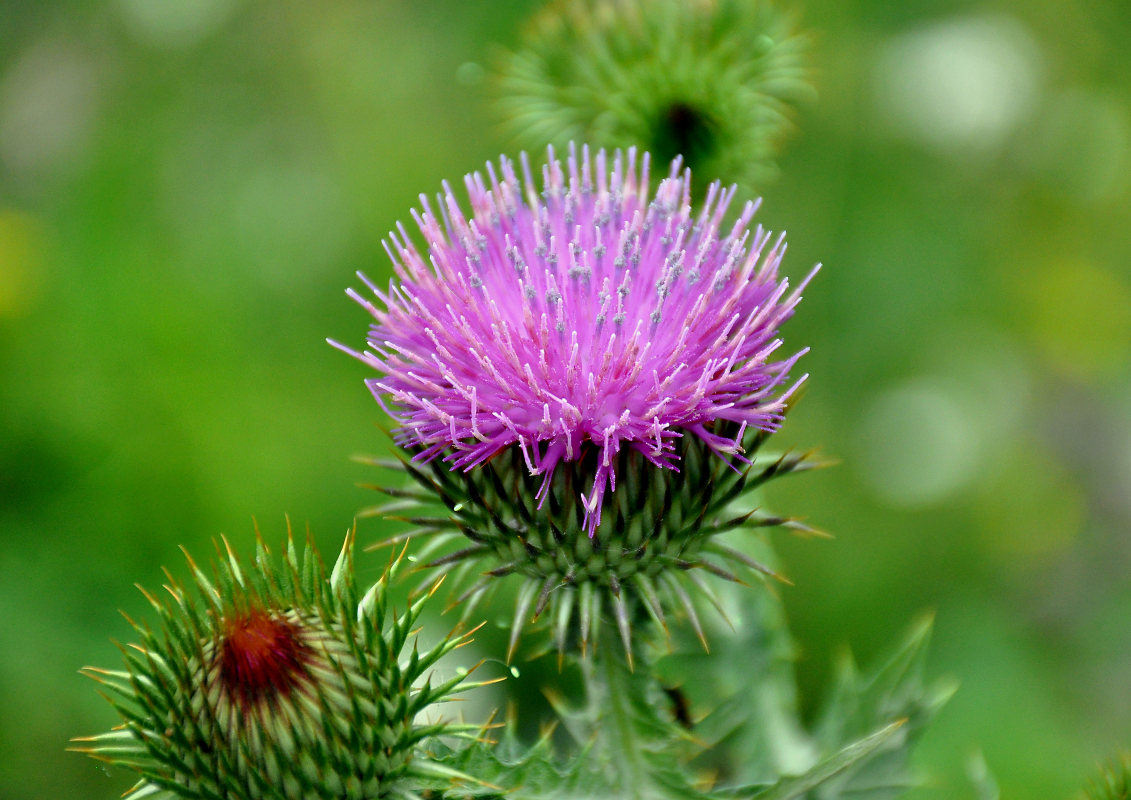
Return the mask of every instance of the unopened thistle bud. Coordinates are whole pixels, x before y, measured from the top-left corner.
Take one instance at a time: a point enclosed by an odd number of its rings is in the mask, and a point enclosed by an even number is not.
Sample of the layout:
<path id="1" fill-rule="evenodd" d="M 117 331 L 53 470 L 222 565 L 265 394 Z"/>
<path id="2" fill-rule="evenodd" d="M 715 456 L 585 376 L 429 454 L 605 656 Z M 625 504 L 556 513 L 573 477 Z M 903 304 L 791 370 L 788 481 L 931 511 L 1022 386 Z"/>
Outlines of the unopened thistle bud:
<path id="1" fill-rule="evenodd" d="M 782 518 L 727 510 L 741 492 L 805 464 L 799 456 L 756 462 L 754 452 L 783 419 L 788 399 L 804 379 L 789 376 L 804 350 L 779 358 L 778 329 L 792 314 L 807 279 L 792 292 L 777 270 L 785 251 L 784 238 L 749 226 L 757 205 L 748 203 L 728 228 L 722 222 L 733 193 L 713 184 L 697 214 L 691 208 L 689 172 L 680 173 L 678 160 L 650 198 L 647 154 L 639 165 L 632 149 L 626 157 L 572 153 L 565 167 L 550 154 L 539 192 L 524 156 L 521 180 L 508 160 L 465 179 L 474 216 L 466 218 L 450 188 L 439 199 L 439 216 L 423 197 L 423 212 L 414 215 L 429 247 L 422 255 L 401 227 L 387 246 L 400 281 L 383 290 L 362 276 L 380 305 L 350 292 L 375 318 L 364 353 L 341 347 L 384 375 L 366 382 L 398 424 L 394 439 L 413 455 L 405 467 L 425 489 L 390 492 L 408 500 L 443 503 L 450 516 L 417 518 L 420 528 L 408 535 L 435 535 L 441 544 L 466 537 L 465 546 L 434 559 L 434 567 L 475 566 L 488 572 L 471 590 L 473 597 L 497 575 L 523 575 L 513 636 L 526 618 L 551 608 L 558 647 L 564 647 L 575 613 L 584 642 L 605 610 L 612 610 L 627 648 L 631 618 L 648 613 L 660 623 L 673 604 L 695 617 L 682 577 L 699 587 L 701 571 L 737 579 L 728 563 L 770 570 L 714 540 L 715 534 L 738 527 L 791 524 Z"/>
<path id="2" fill-rule="evenodd" d="M 1129 800 L 1131 796 L 1131 755 L 1123 755 L 1122 757 L 1103 766 L 1098 775 L 1091 779 L 1086 790 L 1086 799 L 1091 800 Z"/>
<path id="3" fill-rule="evenodd" d="M 157 629 L 131 621 L 139 641 L 124 649 L 126 670 L 83 669 L 100 683 L 123 722 L 111 732 L 76 740 L 78 750 L 141 774 L 131 796 L 166 799 L 185 798 L 341 800 L 415 796 L 413 782 L 451 774 L 415 751 L 428 736 L 460 731 L 454 726 L 416 723 L 417 714 L 458 690 L 467 672 L 433 686 L 424 677 L 441 656 L 468 641 L 468 633 L 447 638 L 426 651 L 404 652 L 428 597 L 416 598 L 400 615 L 390 608 L 386 592 L 398 566 L 395 561 L 369 590 L 360 595 L 353 574 L 354 536 L 350 533 L 329 577 L 309 540 L 301 560 L 291 540 L 279 566 L 260 539 L 253 566 L 242 565 L 225 543 L 211 578 L 189 558 L 192 579 L 188 588 L 170 578 L 164 598 L 145 593 L 158 618 Z"/>
<path id="4" fill-rule="evenodd" d="M 519 48 L 501 59 L 496 84 L 505 123 L 522 146 L 536 148 L 580 139 L 605 148 L 639 146 L 666 163 L 678 155 L 699 176 L 756 187 L 773 175 L 773 154 L 790 125 L 791 105 L 809 92 L 804 64 L 804 39 L 796 34 L 788 17 L 766 0 L 558 0 L 533 19 Z"/>

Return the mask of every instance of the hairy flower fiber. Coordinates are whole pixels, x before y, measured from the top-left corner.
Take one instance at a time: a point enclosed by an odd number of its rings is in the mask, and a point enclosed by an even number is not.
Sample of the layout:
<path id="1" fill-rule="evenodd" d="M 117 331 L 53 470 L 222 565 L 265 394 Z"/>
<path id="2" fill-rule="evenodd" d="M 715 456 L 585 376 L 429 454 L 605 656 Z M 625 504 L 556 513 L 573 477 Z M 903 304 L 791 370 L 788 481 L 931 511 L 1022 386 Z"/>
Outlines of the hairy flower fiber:
<path id="1" fill-rule="evenodd" d="M 400 615 L 388 606 L 387 591 L 400 563 L 395 561 L 368 591 L 359 592 L 353 573 L 354 535 L 350 533 L 329 576 L 310 542 L 301 560 L 291 540 L 281 565 L 276 565 L 261 540 L 257 546 L 255 563 L 249 570 L 226 548 L 211 579 L 189 558 L 193 581 L 188 589 L 170 578 L 165 599 L 145 593 L 159 619 L 158 630 L 133 622 L 140 643 L 124 649 L 126 670 L 83 669 L 100 683 L 124 722 L 110 732 L 79 740 L 78 750 L 141 774 L 130 796 L 169 800 L 176 798 L 221 798 L 241 800 L 282 797 L 325 800 L 415 797 L 420 787 L 446 783 L 454 774 L 416 750 L 425 737 L 462 731 L 460 726 L 416 723 L 419 712 L 474 684 L 465 682 L 466 672 L 433 686 L 424 676 L 440 657 L 468 641 L 468 633 L 447 638 L 427 650 L 405 651 L 429 596 L 416 597 Z"/>
<path id="2" fill-rule="evenodd" d="M 473 215 L 467 219 L 449 186 L 439 198 L 439 219 L 424 196 L 414 218 L 429 245 L 426 259 L 400 226 L 386 245 L 399 281 L 385 291 L 361 275 L 381 306 L 349 291 L 376 319 L 363 354 L 337 345 L 384 374 L 366 383 L 398 423 L 395 440 L 425 462 L 441 456 L 453 469 L 472 470 L 511 446 L 519 448 L 530 474 L 543 476 L 536 496 L 542 506 L 559 465 L 577 461 L 595 449 L 591 482 L 580 495 L 590 538 L 599 526 L 606 494 L 616 489 L 617 455 L 630 448 L 659 469 L 678 470 L 680 438 L 693 435 L 725 459 L 741 461 L 745 429 L 774 430 L 781 422 L 787 399 L 805 377 L 790 383 L 789 372 L 804 350 L 776 361 L 778 327 L 790 317 L 801 296 L 776 272 L 785 250 L 784 238 L 749 226 L 757 205 L 747 203 L 729 230 L 722 223 L 733 192 L 713 183 L 697 216 L 691 211 L 689 170 L 681 173 L 679 160 L 650 200 L 647 154 L 637 163 L 636 152 L 571 156 L 564 168 L 550 150 L 539 195 L 524 155 L 521 180 L 509 160 L 465 178 Z"/>

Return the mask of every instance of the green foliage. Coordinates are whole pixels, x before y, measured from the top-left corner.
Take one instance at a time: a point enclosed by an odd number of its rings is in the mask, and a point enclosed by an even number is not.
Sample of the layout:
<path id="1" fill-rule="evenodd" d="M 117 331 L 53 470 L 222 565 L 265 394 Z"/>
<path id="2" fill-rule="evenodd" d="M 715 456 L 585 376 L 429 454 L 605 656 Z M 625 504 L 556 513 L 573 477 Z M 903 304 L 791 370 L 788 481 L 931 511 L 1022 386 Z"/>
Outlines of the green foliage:
<path id="1" fill-rule="evenodd" d="M 459 772 L 477 776 L 479 783 L 437 786 L 436 796 L 450 800 L 465 798 L 480 798 L 484 800 L 538 798 L 553 800 L 602 796 L 607 789 L 599 774 L 589 768 L 587 748 L 575 758 L 563 761 L 556 755 L 548 733 L 532 745 L 520 742 L 509 724 L 499 742 L 479 741 L 458 750 L 439 744 L 433 750 L 434 758 Z"/>
<path id="2" fill-rule="evenodd" d="M 807 734 L 797 713 L 783 629 L 762 628 L 761 620 L 748 618 L 740 631 L 711 641 L 717 645 L 711 655 L 671 654 L 632 672 L 610 635 L 594 655 L 581 661 L 586 687 L 585 703 L 577 705 L 553 699 L 560 720 L 575 744 L 572 752 L 562 753 L 548 734 L 524 748 L 509 725 L 495 748 L 479 741 L 463 751 L 446 750 L 441 761 L 505 791 L 484 786 L 455 788 L 449 797 L 571 798 L 747 798 L 757 800 L 888 800 L 917 783 L 909 768 L 910 749 L 927 722 L 953 690 L 948 684 L 924 685 L 921 667 L 930 625 L 921 622 L 878 669 L 862 677 L 844 661 L 837 684 L 815 731 Z M 696 711 L 712 697 L 719 704 L 702 718 Z M 685 683 L 674 687 L 671 681 L 682 674 Z M 763 599 L 758 603 L 766 608 L 776 604 Z"/>
<path id="3" fill-rule="evenodd" d="M 504 796 L 518 800 L 549 798 L 557 800 L 586 797 L 611 797 L 639 800 L 654 798 L 705 800 L 709 796 L 689 783 L 685 763 L 697 747 L 692 737 L 665 712 L 662 691 L 648 671 L 632 671 L 612 632 L 607 630 L 595 653 L 580 662 L 586 690 L 582 704 L 552 697 L 558 717 L 575 745 L 567 754 L 552 746 L 549 732 L 531 747 L 523 748 L 509 727 L 501 743 L 493 750 L 479 744 L 453 756 L 452 765 L 489 783 L 508 788 Z"/>
<path id="4" fill-rule="evenodd" d="M 746 601 L 724 596 L 723 601 L 733 612 L 734 631 L 711 630 L 709 654 L 678 650 L 662 662 L 663 680 L 683 691 L 691 708 L 695 735 L 710 744 L 695 763 L 711 771 L 727 786 L 771 785 L 784 793 L 789 786 L 804 786 L 796 796 L 825 800 L 840 798 L 887 800 L 918 783 L 908 765 L 911 749 L 922 730 L 955 689 L 949 682 L 926 685 L 922 672 L 931 621 L 921 621 L 879 667 L 861 676 L 847 654 L 840 663 L 833 689 L 812 731 L 807 733 L 800 717 L 793 674 L 793 649 L 779 601 L 762 593 Z"/>
<path id="5" fill-rule="evenodd" d="M 879 724 L 886 724 L 894 720 L 905 720 L 899 736 L 858 767 L 847 772 L 817 796 L 822 800 L 843 797 L 865 797 L 881 800 L 895 797 L 918 782 L 909 767 L 910 749 L 916 738 L 958 687 L 949 679 L 928 685 L 922 676 L 933 620 L 926 618 L 917 623 L 889 657 L 874 670 L 863 674 L 859 672 L 851 655 L 846 652 L 839 662 L 833 688 L 815 731 L 815 737 L 823 751 L 852 739 Z"/>
<path id="6" fill-rule="evenodd" d="M 649 663 L 634 672 L 631 664 L 620 651 L 612 636 L 608 635 L 598 645 L 598 652 L 580 662 L 585 681 L 586 696 L 584 705 L 572 705 L 561 699 L 555 700 L 555 709 L 572 739 L 587 750 L 580 758 L 586 762 L 586 771 L 601 778 L 606 788 L 605 795 L 635 800 L 650 798 L 701 798 L 706 796 L 694 788 L 685 764 L 698 748 L 689 733 L 664 711 L 667 704 Z"/>
<path id="7" fill-rule="evenodd" d="M 840 797 L 826 792 L 843 775 L 863 764 L 875 753 L 887 746 L 900 732 L 904 723 L 897 721 L 847 746 L 823 759 L 802 775 L 783 778 L 773 785 L 765 788 L 751 787 L 722 792 L 722 796 L 748 798 L 755 800 L 798 800 L 811 797 Z M 856 796 L 863 797 L 872 796 L 864 793 Z"/>

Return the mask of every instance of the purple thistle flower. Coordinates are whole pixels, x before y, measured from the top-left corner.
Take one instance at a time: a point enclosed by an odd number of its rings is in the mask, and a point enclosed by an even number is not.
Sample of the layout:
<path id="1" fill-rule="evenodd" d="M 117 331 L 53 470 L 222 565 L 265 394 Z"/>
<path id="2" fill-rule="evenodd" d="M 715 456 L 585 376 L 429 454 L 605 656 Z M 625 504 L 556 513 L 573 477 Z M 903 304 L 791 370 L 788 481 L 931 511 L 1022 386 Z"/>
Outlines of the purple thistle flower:
<path id="1" fill-rule="evenodd" d="M 564 168 L 550 149 L 539 195 L 524 153 L 521 179 L 509 159 L 464 178 L 473 214 L 468 220 L 447 182 L 436 213 L 425 196 L 413 217 L 429 245 L 422 255 L 400 224 L 385 244 L 398 279 L 385 291 L 358 273 L 381 304 L 373 304 L 352 289 L 347 293 L 375 317 L 365 353 L 331 342 L 384 374 L 365 382 L 396 423 L 395 440 L 423 462 L 440 457 L 454 469 L 472 470 L 512 445 L 520 448 L 530 474 L 543 476 L 537 499 L 543 502 L 555 470 L 592 447 L 600 451 L 591 485 L 580 495 L 590 538 L 598 526 L 605 494 L 616 490 L 615 456 L 630 447 L 659 469 L 679 470 L 675 441 L 686 434 L 698 437 L 724 460 L 744 462 L 742 440 L 747 427 L 770 432 L 780 426 L 787 400 L 807 376 L 790 382 L 789 372 L 805 350 L 774 361 L 781 344 L 777 329 L 789 318 L 815 268 L 792 293 L 777 270 L 786 248 L 783 237 L 749 226 L 758 204 L 748 202 L 728 231 L 722 221 L 735 191 L 713 183 L 697 215 L 691 209 L 689 172 L 676 160 L 650 200 L 647 156 L 598 153 L 592 160 L 586 147 L 578 159 L 573 147 Z M 716 423 L 738 423 L 737 436 L 714 433 Z"/>

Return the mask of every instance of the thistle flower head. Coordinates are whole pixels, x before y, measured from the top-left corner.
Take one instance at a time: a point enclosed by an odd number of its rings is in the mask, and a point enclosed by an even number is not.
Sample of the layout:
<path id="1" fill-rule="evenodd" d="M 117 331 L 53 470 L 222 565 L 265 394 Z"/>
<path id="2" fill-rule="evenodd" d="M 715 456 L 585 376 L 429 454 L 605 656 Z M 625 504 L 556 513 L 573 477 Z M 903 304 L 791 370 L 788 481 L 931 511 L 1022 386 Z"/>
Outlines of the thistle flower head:
<path id="1" fill-rule="evenodd" d="M 598 529 L 606 494 L 615 490 L 618 453 L 632 449 L 658 469 L 678 469 L 680 438 L 695 436 L 723 458 L 740 460 L 745 429 L 775 430 L 782 418 L 787 398 L 805 378 L 789 383 L 790 371 L 804 350 L 777 360 L 779 326 L 790 317 L 801 295 L 777 275 L 785 239 L 749 225 L 757 205 L 748 202 L 729 229 L 722 224 L 732 193 L 713 183 L 698 214 L 691 209 L 690 171 L 680 172 L 678 159 L 652 199 L 649 195 L 647 154 L 638 166 L 635 153 L 570 156 L 564 168 L 550 150 L 539 195 L 524 156 L 520 180 L 510 160 L 465 178 L 473 216 L 466 217 L 449 186 L 439 198 L 439 218 L 422 195 L 423 212 L 413 214 L 429 246 L 425 257 L 400 228 L 387 245 L 399 280 L 384 291 L 361 275 L 381 305 L 349 291 L 375 318 L 364 354 L 343 348 L 384 375 L 366 382 L 397 422 L 396 440 L 422 462 L 440 457 L 454 469 L 472 470 L 512 446 L 521 452 L 529 473 L 543 477 L 536 497 L 543 503 L 558 467 L 594 453 L 590 484 L 580 496 L 590 537 Z M 724 423 L 736 423 L 737 431 L 723 434 Z"/>
<path id="2" fill-rule="evenodd" d="M 447 185 L 435 212 L 426 197 L 414 218 L 429 246 L 423 254 L 400 227 L 387 245 L 398 279 L 385 290 L 364 278 L 378 303 L 349 291 L 375 318 L 364 353 L 336 345 L 383 374 L 366 383 L 396 421 L 395 440 L 413 454 L 407 468 L 427 489 L 419 500 L 440 500 L 453 516 L 426 520 L 421 531 L 468 536 L 473 546 L 442 558 L 443 564 L 483 557 L 495 561 L 490 574 L 523 573 L 531 583 L 519 607 L 540 613 L 549 602 L 562 601 L 560 643 L 574 607 L 584 623 L 607 596 L 626 627 L 631 610 L 624 606 L 621 585 L 629 585 L 658 617 L 662 606 L 653 583 L 664 570 L 702 566 L 732 577 L 703 556 L 714 524 L 741 490 L 801 464 L 799 458 L 752 467 L 751 453 L 782 420 L 788 398 L 802 381 L 789 376 L 802 351 L 781 357 L 778 330 L 801 298 L 778 274 L 785 240 L 750 224 L 756 205 L 748 202 L 730 226 L 723 223 L 733 192 L 712 184 L 697 212 L 691 206 L 690 175 L 677 160 L 653 197 L 649 195 L 648 156 L 573 153 L 563 166 L 550 152 L 539 191 L 524 156 L 519 177 L 509 160 L 465 179 L 472 212 L 469 218 Z M 589 593 L 576 604 L 556 588 L 576 586 Z"/>
<path id="3" fill-rule="evenodd" d="M 422 738 L 460 730 L 454 726 L 416 724 L 415 715 L 458 689 L 466 673 L 434 686 L 421 682 L 426 671 L 445 653 L 467 641 L 467 634 L 448 638 L 424 652 L 403 653 L 427 598 L 417 598 L 399 615 L 388 606 L 386 591 L 398 565 L 394 562 L 363 596 L 353 578 L 351 532 L 329 577 L 309 541 L 301 560 L 291 540 L 281 565 L 275 564 L 262 540 L 258 542 L 254 566 L 246 567 L 226 547 L 211 578 L 189 558 L 193 585 L 187 588 L 170 578 L 165 599 L 145 593 L 160 621 L 157 630 L 132 622 L 140 642 L 124 649 L 126 670 L 84 669 L 84 673 L 98 681 L 121 716 L 122 725 L 109 732 L 82 739 L 76 749 L 141 774 L 132 796 L 169 799 L 178 797 L 253 800 L 286 796 L 317 799 L 412 796 L 412 781 L 434 779 L 427 757 L 414 752 Z"/>
<path id="4" fill-rule="evenodd" d="M 796 34 L 788 17 L 763 0 L 558 0 L 533 19 L 519 48 L 501 59 L 497 83 L 499 103 L 506 124 L 523 146 L 538 147 L 581 139 L 605 147 L 641 146 L 666 163 L 679 155 L 698 175 L 755 186 L 772 176 L 774 151 L 790 126 L 791 104 L 808 93 L 803 38 Z"/>

